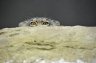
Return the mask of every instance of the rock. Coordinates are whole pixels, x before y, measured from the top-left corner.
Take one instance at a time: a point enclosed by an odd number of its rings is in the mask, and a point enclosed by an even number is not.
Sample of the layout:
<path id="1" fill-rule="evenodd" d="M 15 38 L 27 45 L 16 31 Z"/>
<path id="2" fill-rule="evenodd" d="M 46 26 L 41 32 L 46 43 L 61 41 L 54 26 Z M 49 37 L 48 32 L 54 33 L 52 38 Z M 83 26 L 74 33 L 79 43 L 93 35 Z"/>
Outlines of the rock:
<path id="1" fill-rule="evenodd" d="M 91 60 L 94 60 L 96 57 L 96 27 L 92 27 L 76 26 L 44 26 L 39 26 L 35 27 L 23 27 L 9 28 L 5 28 L 0 30 L 0 63 L 32 63 L 50 63 L 64 63 L 66 60 L 66 63 L 90 63 L 95 62 Z M 42 59 L 39 59 L 40 58 Z"/>

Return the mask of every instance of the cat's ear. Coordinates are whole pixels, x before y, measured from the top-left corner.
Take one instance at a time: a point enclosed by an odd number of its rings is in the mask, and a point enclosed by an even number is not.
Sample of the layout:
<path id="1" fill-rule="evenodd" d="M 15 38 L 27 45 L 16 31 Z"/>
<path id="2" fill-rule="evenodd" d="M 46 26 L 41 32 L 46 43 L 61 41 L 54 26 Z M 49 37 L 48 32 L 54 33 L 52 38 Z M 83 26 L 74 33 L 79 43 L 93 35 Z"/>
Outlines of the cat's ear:
<path id="1" fill-rule="evenodd" d="M 30 22 L 31 21 L 25 21 L 21 22 L 17 25 L 20 27 L 22 27 L 29 26 Z"/>
<path id="2" fill-rule="evenodd" d="M 60 22 L 55 20 L 50 20 L 49 22 L 50 26 L 60 26 Z"/>

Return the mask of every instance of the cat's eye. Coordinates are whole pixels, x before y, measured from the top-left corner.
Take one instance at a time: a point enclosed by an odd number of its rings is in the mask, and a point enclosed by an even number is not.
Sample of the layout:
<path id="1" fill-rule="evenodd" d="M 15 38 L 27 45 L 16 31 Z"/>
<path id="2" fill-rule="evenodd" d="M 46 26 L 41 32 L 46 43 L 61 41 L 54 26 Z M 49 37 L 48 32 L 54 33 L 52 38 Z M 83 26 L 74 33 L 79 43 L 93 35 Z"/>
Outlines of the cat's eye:
<path id="1" fill-rule="evenodd" d="M 44 25 L 50 24 L 47 22 L 43 22 L 43 26 Z"/>
<path id="2" fill-rule="evenodd" d="M 36 22 L 32 22 L 29 24 L 33 25 L 36 25 Z"/>

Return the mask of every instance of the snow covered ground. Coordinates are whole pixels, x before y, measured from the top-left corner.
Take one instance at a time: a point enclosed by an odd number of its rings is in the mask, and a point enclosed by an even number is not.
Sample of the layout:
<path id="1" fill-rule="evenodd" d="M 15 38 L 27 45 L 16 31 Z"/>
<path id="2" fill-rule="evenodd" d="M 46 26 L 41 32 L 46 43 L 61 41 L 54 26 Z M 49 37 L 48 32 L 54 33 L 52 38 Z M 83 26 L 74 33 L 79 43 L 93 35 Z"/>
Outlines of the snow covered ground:
<path id="1" fill-rule="evenodd" d="M 96 59 L 95 61 L 96 55 L 96 27 L 92 27 L 76 26 L 51 26 L 49 27 L 45 26 L 41 27 L 43 26 L 39 27 L 23 27 L 9 28 L 5 28 L 0 30 L 0 63 L 32 63 L 96 63 Z M 33 58 L 30 58 L 31 57 Z"/>

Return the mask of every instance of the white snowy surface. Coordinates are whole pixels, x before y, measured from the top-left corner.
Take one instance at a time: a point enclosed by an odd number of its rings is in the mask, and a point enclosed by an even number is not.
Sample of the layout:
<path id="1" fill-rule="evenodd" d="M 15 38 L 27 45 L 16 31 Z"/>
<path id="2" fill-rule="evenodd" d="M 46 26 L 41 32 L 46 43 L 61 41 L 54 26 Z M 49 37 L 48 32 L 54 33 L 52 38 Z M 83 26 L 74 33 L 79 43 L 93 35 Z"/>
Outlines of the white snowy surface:
<path id="1" fill-rule="evenodd" d="M 21 63 L 88 63 L 81 60 L 77 60 L 74 62 L 70 62 L 66 61 L 63 59 L 53 61 L 47 60 L 45 60 L 41 58 L 37 59 L 36 60 L 31 62 L 32 61 L 27 60 L 23 60 L 23 62 Z M 10 60 L 6 62 L 4 63 L 14 63 L 14 61 L 12 60 Z M 95 63 L 94 61 L 93 63 Z"/>
<path id="2" fill-rule="evenodd" d="M 0 30 L 0 63 L 32 63 L 96 63 L 96 59 L 95 61 L 96 55 L 96 27 L 92 27 L 76 26 L 55 26 L 49 27 L 45 26 L 45 27 L 40 26 L 38 27 L 23 27 L 9 28 L 5 28 Z M 33 58 L 30 58 L 31 57 Z"/>

